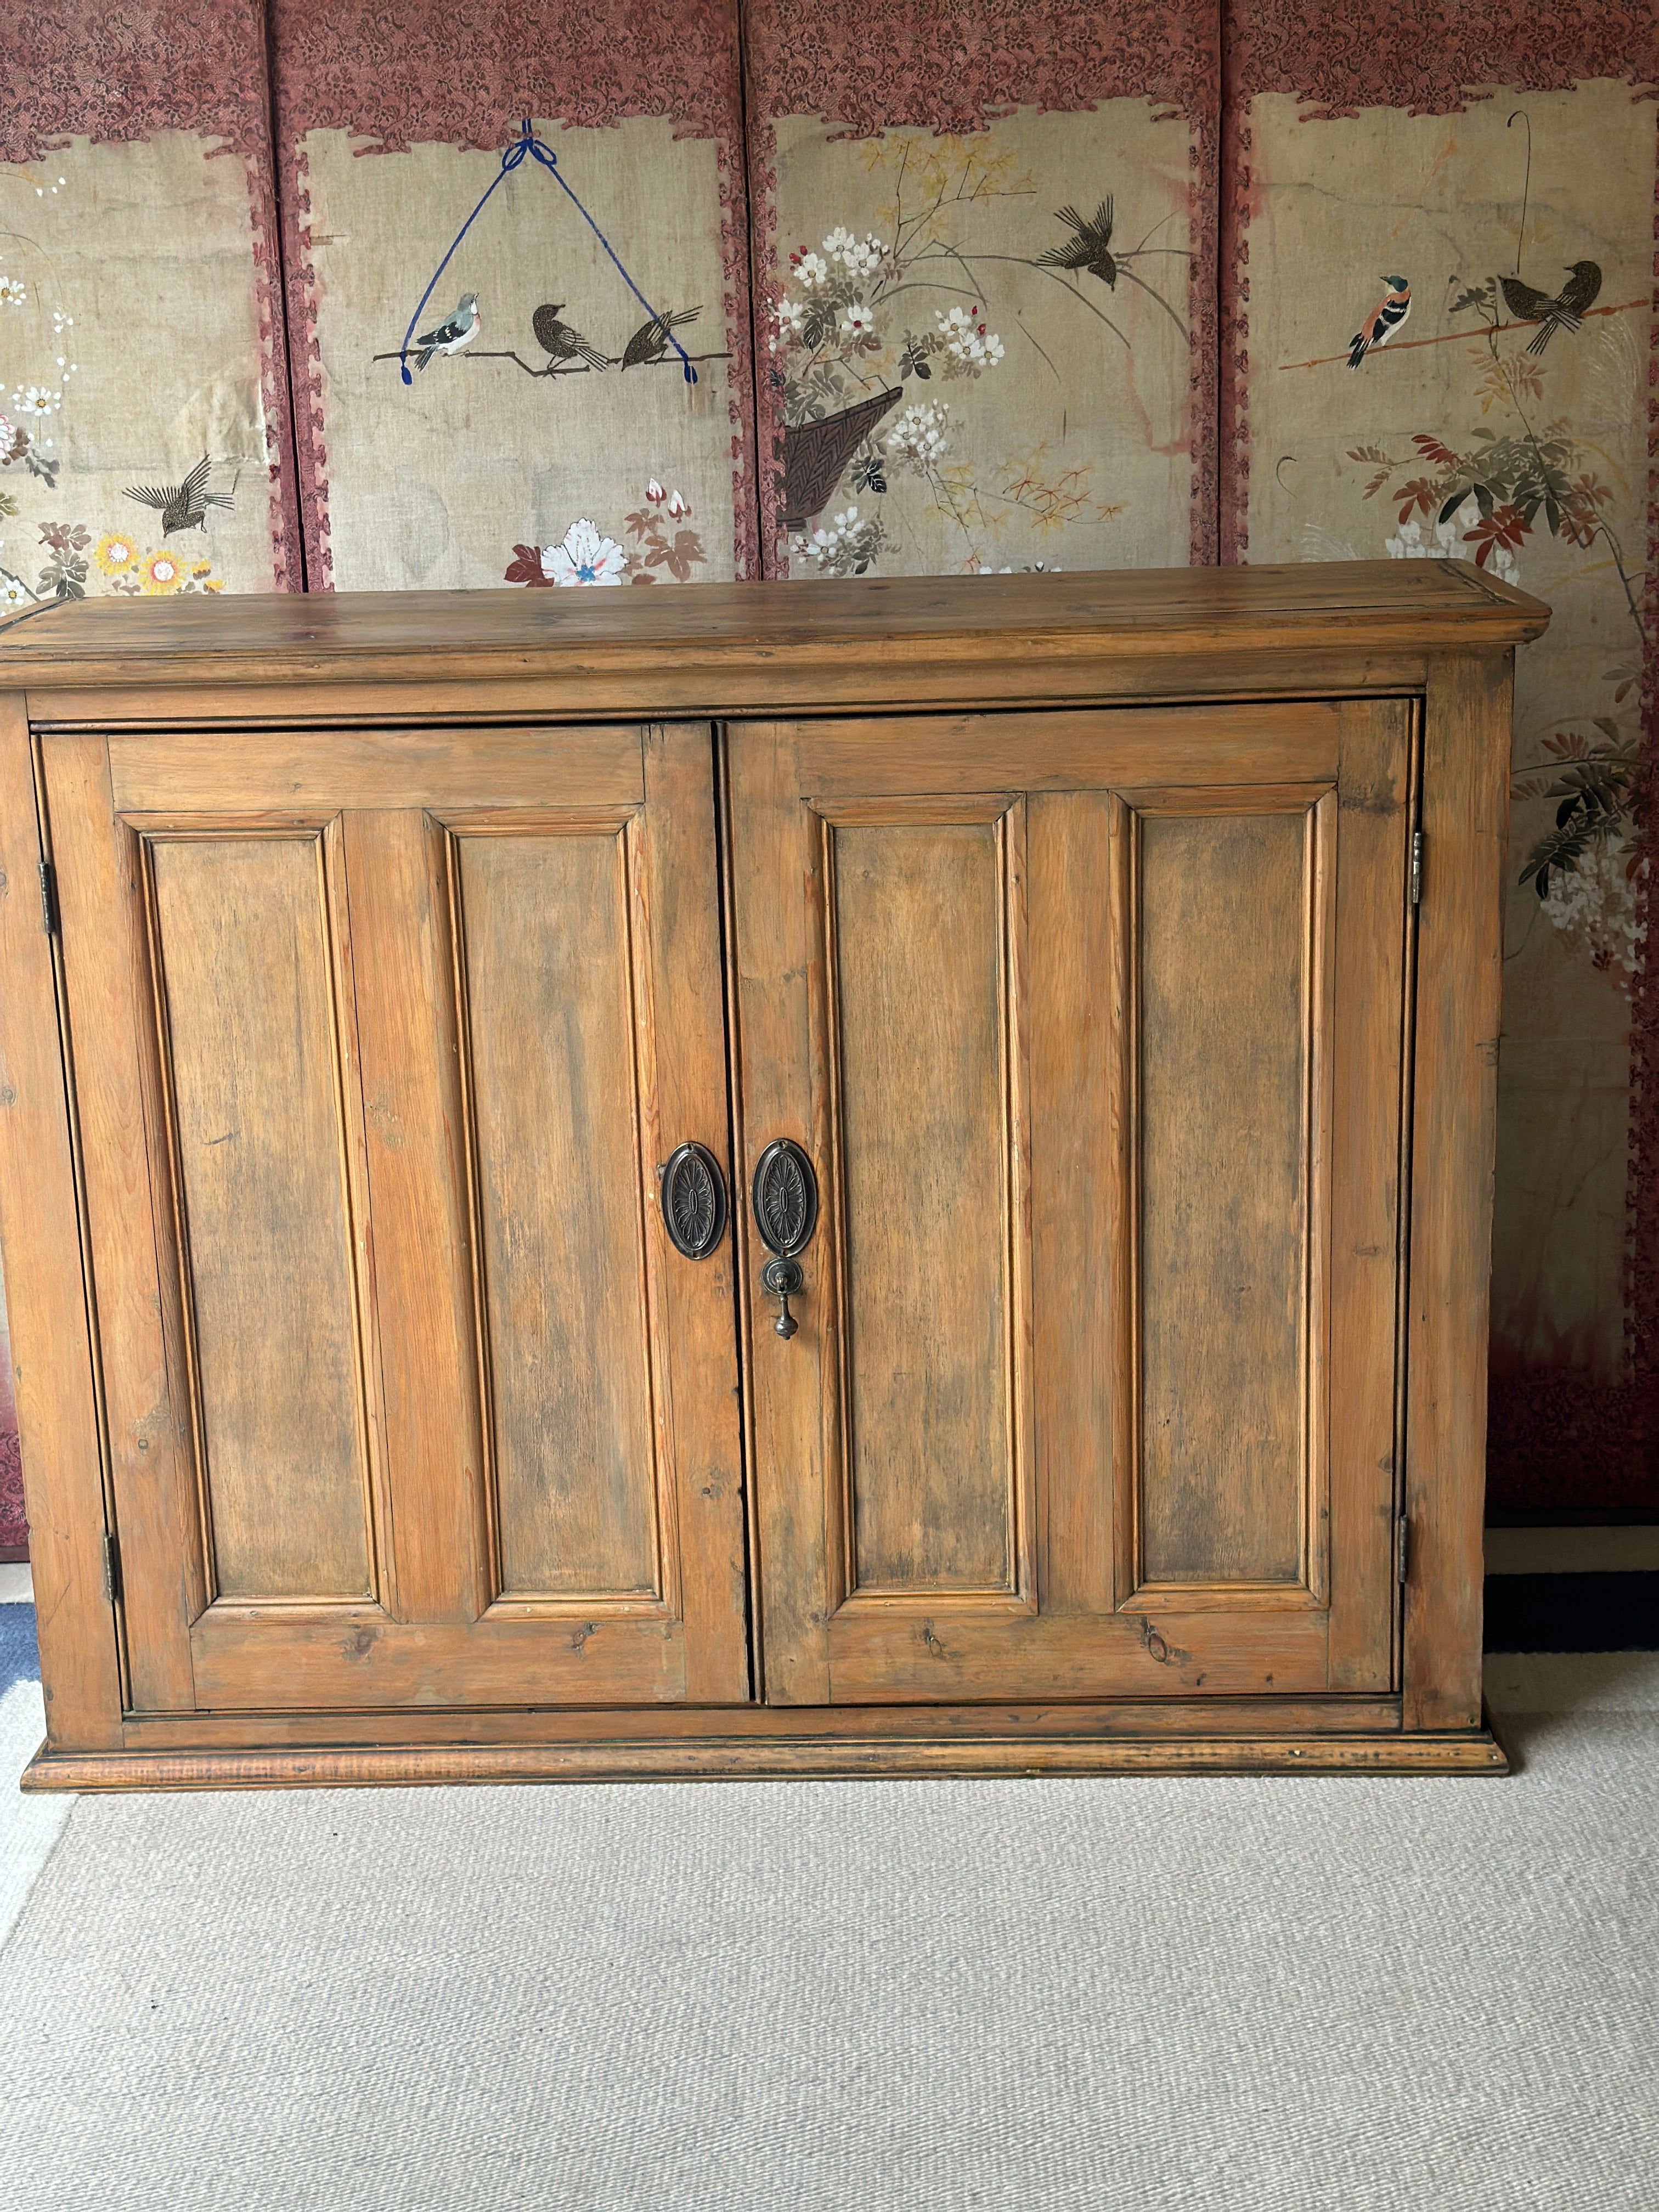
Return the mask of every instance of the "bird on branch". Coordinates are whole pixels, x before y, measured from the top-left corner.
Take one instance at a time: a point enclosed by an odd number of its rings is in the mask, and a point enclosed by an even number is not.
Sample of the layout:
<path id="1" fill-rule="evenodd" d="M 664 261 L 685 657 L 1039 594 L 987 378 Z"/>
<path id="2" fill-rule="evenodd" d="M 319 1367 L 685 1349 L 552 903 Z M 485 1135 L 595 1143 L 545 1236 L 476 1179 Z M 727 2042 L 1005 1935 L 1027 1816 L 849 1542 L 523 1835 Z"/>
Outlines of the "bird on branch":
<path id="1" fill-rule="evenodd" d="M 1532 356 L 1540 356 L 1557 328 L 1576 332 L 1582 325 L 1582 320 L 1599 294 L 1603 271 L 1597 263 L 1585 258 L 1567 268 L 1569 282 L 1553 300 L 1516 276 L 1502 276 L 1498 280 L 1506 306 L 1517 320 L 1540 325 L 1526 350 Z"/>
<path id="2" fill-rule="evenodd" d="M 474 340 L 483 326 L 476 293 L 464 295 L 453 314 L 429 331 L 420 335 L 416 340 L 416 367 L 423 370 L 435 353 L 453 356 Z"/>
<path id="3" fill-rule="evenodd" d="M 1389 289 L 1350 340 L 1349 368 L 1357 370 L 1370 351 L 1383 346 L 1408 318 L 1411 311 L 1410 286 L 1406 276 L 1394 275 L 1382 277 Z"/>
<path id="4" fill-rule="evenodd" d="M 537 342 L 556 363 L 569 362 L 579 357 L 592 369 L 602 371 L 611 366 L 606 358 L 593 349 L 575 329 L 561 320 L 564 302 L 538 306 L 532 316 L 532 329 Z"/>
<path id="5" fill-rule="evenodd" d="M 1070 205 L 1056 211 L 1057 219 L 1068 226 L 1073 234 L 1071 239 L 1037 257 L 1035 265 L 1092 273 L 1115 290 L 1118 271 L 1117 262 L 1109 249 L 1114 228 L 1114 203 L 1109 195 L 1100 204 L 1093 219 L 1087 222 Z"/>
<path id="6" fill-rule="evenodd" d="M 701 307 L 694 306 L 685 311 L 655 316 L 629 338 L 621 360 L 622 369 L 638 365 L 652 365 L 664 359 L 672 333 L 698 319 Z"/>
<path id="7" fill-rule="evenodd" d="M 213 464 L 205 454 L 177 486 L 137 486 L 127 488 L 125 495 L 161 513 L 162 538 L 187 528 L 205 529 L 208 508 L 216 507 L 228 509 L 234 505 L 232 496 L 207 490 L 206 487 Z"/>

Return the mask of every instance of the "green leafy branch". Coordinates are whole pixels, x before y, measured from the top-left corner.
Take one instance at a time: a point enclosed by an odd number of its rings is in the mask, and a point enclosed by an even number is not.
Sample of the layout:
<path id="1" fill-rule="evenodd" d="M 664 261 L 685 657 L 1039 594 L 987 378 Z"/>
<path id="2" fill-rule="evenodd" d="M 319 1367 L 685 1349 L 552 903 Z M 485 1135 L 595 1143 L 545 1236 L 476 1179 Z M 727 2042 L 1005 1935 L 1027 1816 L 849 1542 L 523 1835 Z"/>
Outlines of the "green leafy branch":
<path id="1" fill-rule="evenodd" d="M 1540 901 L 1547 898 L 1552 876 L 1576 872 L 1586 854 L 1622 841 L 1627 833 L 1645 829 L 1651 797 L 1651 771 L 1639 758 L 1637 747 L 1610 718 L 1595 717 L 1592 726 L 1603 734 L 1597 742 L 1572 731 L 1546 739 L 1546 750 L 1554 755 L 1560 771 L 1551 779 L 1534 772 L 1514 781 L 1511 790 L 1516 798 L 1557 799 L 1554 827 L 1532 846 L 1518 880 L 1534 883 Z M 1644 856 L 1639 844 L 1632 850 L 1625 872 L 1633 877 Z"/>

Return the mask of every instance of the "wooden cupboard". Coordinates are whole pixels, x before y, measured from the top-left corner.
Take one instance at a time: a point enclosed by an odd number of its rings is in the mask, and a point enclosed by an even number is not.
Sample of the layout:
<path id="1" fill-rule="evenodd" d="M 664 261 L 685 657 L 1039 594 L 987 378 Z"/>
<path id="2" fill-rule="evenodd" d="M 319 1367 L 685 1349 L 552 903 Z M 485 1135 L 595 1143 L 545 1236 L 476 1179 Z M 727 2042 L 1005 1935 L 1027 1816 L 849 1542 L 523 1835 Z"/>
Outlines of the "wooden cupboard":
<path id="1" fill-rule="evenodd" d="M 1459 563 L 787 586 L 76 605 L 0 634 L 0 1200 L 49 1720 L 29 1787 L 564 1776 L 1352 1766 L 1500 1770 L 1479 1703 L 1486 1308 L 1511 652 L 1547 611 Z"/>

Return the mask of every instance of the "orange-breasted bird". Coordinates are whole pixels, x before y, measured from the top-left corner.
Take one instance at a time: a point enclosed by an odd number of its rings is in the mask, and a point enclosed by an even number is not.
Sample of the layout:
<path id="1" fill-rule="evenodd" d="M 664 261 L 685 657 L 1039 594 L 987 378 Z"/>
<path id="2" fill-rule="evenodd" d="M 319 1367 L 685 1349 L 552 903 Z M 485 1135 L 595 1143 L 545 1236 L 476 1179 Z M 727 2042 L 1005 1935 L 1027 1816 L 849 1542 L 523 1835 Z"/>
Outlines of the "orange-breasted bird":
<path id="1" fill-rule="evenodd" d="M 1369 351 L 1383 345 L 1407 319 L 1411 311 L 1410 288 L 1407 276 L 1393 274 L 1382 279 L 1389 289 L 1379 303 L 1366 318 L 1351 340 L 1350 369 L 1357 369 Z"/>
<path id="2" fill-rule="evenodd" d="M 1570 282 L 1553 300 L 1516 277 L 1503 276 L 1498 280 L 1507 307 L 1518 320 L 1540 323 L 1540 328 L 1526 349 L 1532 356 L 1540 355 L 1558 327 L 1575 332 L 1601 289 L 1602 272 L 1599 264 L 1589 259 L 1577 261 L 1567 269 Z"/>

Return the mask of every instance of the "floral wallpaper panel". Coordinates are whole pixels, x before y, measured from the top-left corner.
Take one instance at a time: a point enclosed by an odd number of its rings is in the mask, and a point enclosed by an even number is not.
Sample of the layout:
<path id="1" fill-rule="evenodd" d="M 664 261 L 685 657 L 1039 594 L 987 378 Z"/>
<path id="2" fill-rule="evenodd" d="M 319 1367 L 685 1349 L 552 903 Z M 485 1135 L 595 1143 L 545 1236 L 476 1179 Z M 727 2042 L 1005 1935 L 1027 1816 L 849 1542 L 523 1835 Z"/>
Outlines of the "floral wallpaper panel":
<path id="1" fill-rule="evenodd" d="M 301 580 L 267 116 L 263 12 L 249 0 L 125 0 L 119 8 L 40 0 L 8 18 L 0 78 L 0 616 L 60 598 L 296 588 Z M 9 1359 L 0 1316 L 0 1549 L 26 1538 Z"/>
<path id="2" fill-rule="evenodd" d="M 1638 1503 L 1653 1498 L 1651 1394 L 1640 1341 L 1637 1200 L 1650 1174 L 1632 1110 L 1632 994 L 1644 988 L 1649 881 L 1641 830 L 1648 758 L 1642 714 L 1650 673 L 1649 386 L 1654 325 L 1655 107 L 1625 82 L 1606 77 L 1553 88 L 1449 89 L 1443 112 L 1364 104 L 1354 113 L 1310 114 L 1306 95 L 1260 93 L 1235 118 L 1243 150 L 1234 266 L 1242 337 L 1232 495 L 1223 532 L 1249 560 L 1464 557 L 1548 600 L 1555 612 L 1547 636 L 1518 656 L 1493 1279 L 1491 1487 L 1498 1504 Z"/>
<path id="3" fill-rule="evenodd" d="M 838 0 L 762 0 L 747 13 L 760 434 L 772 465 L 762 473 L 767 573 L 782 577 L 1184 564 L 1212 544 L 1213 170 L 1218 71 L 1212 19 L 1198 7 L 1139 5 L 1107 21 L 1072 3 L 1035 10 L 931 0 L 875 12 Z"/>
<path id="4" fill-rule="evenodd" d="M 401 0 L 391 11 L 276 0 L 275 52 L 290 249 L 289 310 L 302 381 L 298 441 L 313 589 L 648 584 L 729 579 L 755 573 L 754 471 L 745 211 L 742 178 L 735 11 L 727 0 L 647 1 L 618 11 L 529 10 Z"/>

